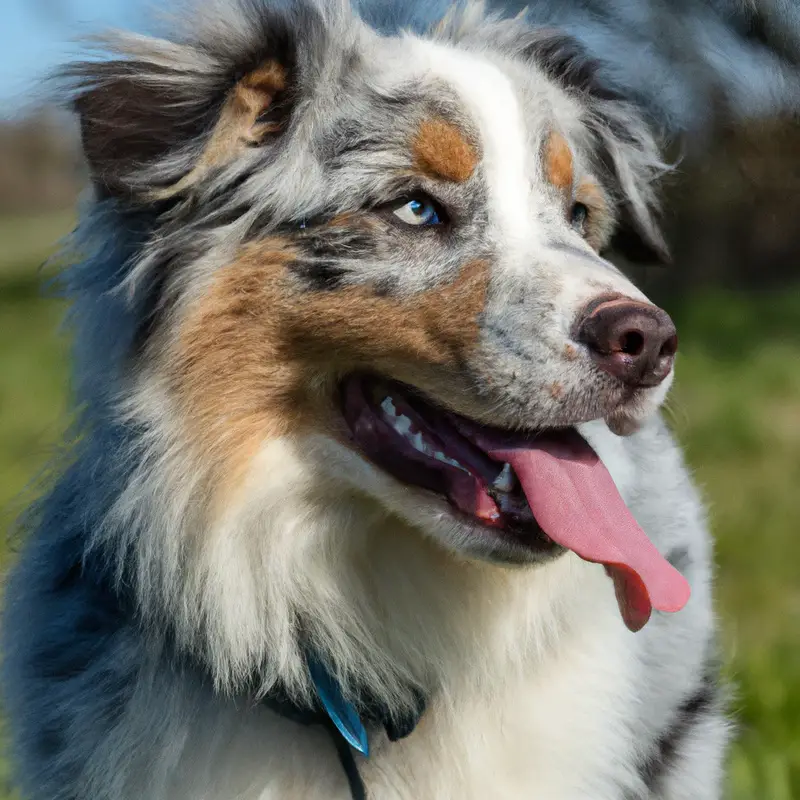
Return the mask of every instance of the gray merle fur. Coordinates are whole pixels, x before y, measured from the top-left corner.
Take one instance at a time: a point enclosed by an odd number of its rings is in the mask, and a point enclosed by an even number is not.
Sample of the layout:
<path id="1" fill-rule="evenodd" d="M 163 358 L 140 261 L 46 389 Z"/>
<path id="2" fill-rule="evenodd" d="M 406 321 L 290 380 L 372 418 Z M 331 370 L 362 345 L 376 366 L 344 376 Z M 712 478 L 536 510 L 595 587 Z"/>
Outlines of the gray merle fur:
<path id="1" fill-rule="evenodd" d="M 147 511 L 158 486 L 122 519 L 108 516 L 126 488 L 154 463 L 147 424 L 120 411 L 134 377 L 147 365 L 152 341 L 174 321 L 189 288 L 217 273 L 244 242 L 290 236 L 300 253 L 292 268 L 299 283 L 312 292 L 335 292 L 345 286 L 372 286 L 378 295 L 409 297 L 455 275 L 466 257 L 492 256 L 480 168 L 467 186 L 450 187 L 446 199 L 458 219 L 445 252 L 429 233 L 412 239 L 371 215 L 368 229 L 325 227 L 335 213 L 377 215 L 377 209 L 412 188 L 393 173 L 409 166 L 401 145 L 432 105 L 418 85 L 375 87 L 370 71 L 381 59 L 360 52 L 349 11 L 326 10 L 304 0 L 232 0 L 223 14 L 201 31 L 177 34 L 172 43 L 123 40 L 119 54 L 71 66 L 65 70 L 95 186 L 73 240 L 78 260 L 62 277 L 74 339 L 75 442 L 55 465 L 53 483 L 21 522 L 26 541 L 7 587 L 3 631 L 3 696 L 11 726 L 17 775 L 25 797 L 37 800 L 134 800 L 166 785 L 181 763 L 183 740 L 208 723 L 207 710 L 256 703 L 274 663 L 263 653 L 227 683 L 216 674 L 215 653 L 202 626 L 187 635 L 176 621 L 182 600 L 169 595 L 157 570 L 141 572 L 136 549 L 147 532 Z M 780 0 L 754 5 L 733 0 L 543 0 L 531 4 L 522 21 L 507 22 L 524 4 L 501 0 L 488 4 L 496 14 L 451 41 L 476 51 L 529 59 L 593 110 L 595 157 L 621 210 L 623 235 L 647 257 L 662 245 L 651 217 L 653 162 L 639 114 L 664 138 L 707 132 L 720 114 L 739 119 L 777 111 L 796 115 L 800 102 L 800 9 Z M 207 174 L 193 190 L 156 202 L 151 194 L 180 182 L 203 151 L 228 92 L 241 77 L 269 58 L 287 67 L 290 86 L 267 112 L 283 129 L 235 161 Z M 699 722 L 719 709 L 711 672 L 655 732 L 643 722 L 634 735 L 650 745 L 638 772 L 642 796 L 668 798 L 670 776 L 684 763 L 684 746 Z M 391 38 L 407 27 L 423 35 L 452 5 L 444 0 L 358 0 L 353 6 L 370 27 Z M 536 292 L 520 284 L 506 316 L 486 322 L 485 335 L 512 364 L 534 363 L 535 340 L 519 340 L 514 327 L 537 302 Z M 497 380 L 509 390 L 505 422 L 519 418 L 532 392 L 511 369 Z M 657 423 L 639 443 L 653 462 L 671 445 Z M 693 575 L 699 560 L 681 545 L 672 551 L 682 571 Z M 667 685 L 671 676 L 661 673 L 658 643 L 652 645 L 653 681 Z M 619 167 L 629 167 L 641 197 L 633 199 Z M 452 111 L 453 97 L 437 96 L 437 108 Z M 683 496 L 693 494 L 680 478 L 674 478 Z M 644 526 L 649 506 L 638 504 Z"/>

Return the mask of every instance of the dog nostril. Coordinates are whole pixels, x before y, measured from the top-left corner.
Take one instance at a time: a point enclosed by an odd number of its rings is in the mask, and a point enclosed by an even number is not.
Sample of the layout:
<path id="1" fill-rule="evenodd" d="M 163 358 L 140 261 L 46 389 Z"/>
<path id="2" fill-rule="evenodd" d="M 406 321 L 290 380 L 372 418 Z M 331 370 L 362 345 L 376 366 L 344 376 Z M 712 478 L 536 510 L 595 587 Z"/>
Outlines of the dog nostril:
<path id="1" fill-rule="evenodd" d="M 620 352 L 630 355 L 635 356 L 640 354 L 644 348 L 645 342 L 644 335 L 638 331 L 630 331 L 622 335 L 620 342 Z"/>
<path id="2" fill-rule="evenodd" d="M 675 355 L 678 348 L 678 342 L 677 335 L 674 334 L 666 340 L 659 351 L 659 357 L 671 357 Z"/>

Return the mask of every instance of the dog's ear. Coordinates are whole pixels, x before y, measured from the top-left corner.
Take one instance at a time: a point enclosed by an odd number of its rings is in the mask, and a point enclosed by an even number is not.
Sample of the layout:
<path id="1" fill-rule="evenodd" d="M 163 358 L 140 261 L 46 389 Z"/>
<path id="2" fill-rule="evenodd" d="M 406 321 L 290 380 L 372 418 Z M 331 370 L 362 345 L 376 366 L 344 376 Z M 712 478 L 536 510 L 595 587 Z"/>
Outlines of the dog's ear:
<path id="1" fill-rule="evenodd" d="M 634 262 L 647 263 L 668 263 L 670 259 L 668 248 L 656 221 L 657 203 L 654 181 L 666 171 L 652 131 L 640 112 L 615 82 L 611 69 L 599 59 L 593 57 L 578 40 L 561 30 L 549 28 L 532 28 L 522 40 L 521 54 L 535 63 L 568 92 L 580 100 L 586 111 L 586 118 L 595 140 L 595 166 L 613 195 L 617 208 L 618 226 L 609 248 Z"/>
<path id="2" fill-rule="evenodd" d="M 603 103 L 596 116 L 595 131 L 597 146 L 596 167 L 604 178 L 604 183 L 610 187 L 617 205 L 617 226 L 606 250 L 621 255 L 630 262 L 641 264 L 670 264 L 671 256 L 658 222 L 659 207 L 655 183 L 667 169 L 661 160 L 659 152 L 648 128 L 631 105 L 614 103 Z"/>
<path id="3" fill-rule="evenodd" d="M 251 48 L 223 35 L 218 42 L 177 42 L 127 35 L 104 45 L 114 53 L 112 58 L 72 64 L 64 73 L 73 91 L 73 105 L 79 116 L 84 151 L 94 183 L 105 195 L 121 196 L 138 203 L 160 200 L 187 192 L 213 170 L 227 165 L 248 149 L 270 145 L 288 125 L 297 88 L 298 45 L 294 27 L 278 15 L 262 21 L 260 34 Z"/>

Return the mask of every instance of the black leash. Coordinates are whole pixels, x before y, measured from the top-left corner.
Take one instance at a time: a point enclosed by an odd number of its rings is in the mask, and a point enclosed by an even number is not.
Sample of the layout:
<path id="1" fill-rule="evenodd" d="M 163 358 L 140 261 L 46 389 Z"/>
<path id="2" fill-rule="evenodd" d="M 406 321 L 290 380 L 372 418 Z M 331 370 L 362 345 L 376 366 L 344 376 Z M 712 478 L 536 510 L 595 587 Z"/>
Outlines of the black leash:
<path id="1" fill-rule="evenodd" d="M 314 709 L 302 708 L 291 701 L 281 691 L 276 691 L 262 701 L 268 708 L 283 717 L 291 721 L 304 726 L 321 725 L 329 734 L 336 751 L 338 759 L 346 776 L 352 800 L 367 800 L 367 793 L 356 762 L 353 749 L 327 714 L 321 709 Z"/>
<path id="2" fill-rule="evenodd" d="M 329 718 L 326 718 L 325 726 L 330 734 L 337 752 L 340 763 L 347 778 L 352 800 L 367 800 L 367 793 L 356 762 L 353 749 Z"/>

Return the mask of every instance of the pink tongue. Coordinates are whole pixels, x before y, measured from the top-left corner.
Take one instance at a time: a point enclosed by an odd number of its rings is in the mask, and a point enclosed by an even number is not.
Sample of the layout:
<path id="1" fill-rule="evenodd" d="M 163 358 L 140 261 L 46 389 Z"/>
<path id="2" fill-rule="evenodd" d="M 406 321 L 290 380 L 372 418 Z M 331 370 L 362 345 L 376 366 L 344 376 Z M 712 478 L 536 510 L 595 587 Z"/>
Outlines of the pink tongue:
<path id="1" fill-rule="evenodd" d="M 591 447 L 577 435 L 568 439 L 537 440 L 534 446 L 519 447 L 511 446 L 489 447 L 488 452 L 492 458 L 510 463 L 519 478 L 532 512 L 544 532 L 557 543 L 589 561 L 603 564 L 614 582 L 617 598 L 625 624 L 633 631 L 641 629 L 649 619 L 653 607 L 661 611 L 674 612 L 684 607 L 689 599 L 690 587 L 682 575 L 666 561 L 636 522 L 621 497 L 608 471 Z"/>

